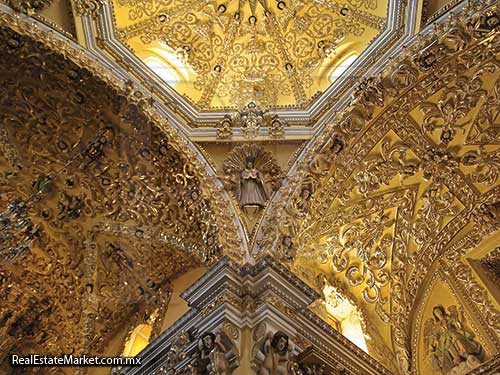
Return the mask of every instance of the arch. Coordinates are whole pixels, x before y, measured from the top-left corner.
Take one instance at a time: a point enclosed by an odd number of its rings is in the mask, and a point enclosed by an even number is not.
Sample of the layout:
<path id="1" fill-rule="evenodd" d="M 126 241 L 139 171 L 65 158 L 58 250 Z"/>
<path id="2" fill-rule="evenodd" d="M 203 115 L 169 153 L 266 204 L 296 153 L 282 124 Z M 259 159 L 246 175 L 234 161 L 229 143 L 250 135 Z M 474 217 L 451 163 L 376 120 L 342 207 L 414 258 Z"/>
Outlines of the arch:
<path id="1" fill-rule="evenodd" d="M 126 97 L 131 106 L 137 106 L 142 114 L 155 123 L 157 127 L 169 137 L 169 142 L 191 162 L 209 198 L 214 201 L 213 207 L 218 227 L 223 228 L 220 239 L 225 254 L 238 261 L 248 257 L 247 252 L 246 236 L 242 227 L 238 220 L 235 220 L 236 214 L 230 198 L 220 182 L 215 178 L 217 174 L 191 141 L 177 128 L 175 123 L 169 121 L 156 111 L 153 95 L 144 87 L 138 83 L 129 81 L 124 82 L 123 77 L 113 71 L 101 59 L 59 33 L 30 17 L 15 13 L 7 7 L 2 7 L 0 14 L 0 25 L 11 29 L 18 33 L 29 37 L 67 60 L 88 71 L 94 76 L 103 81 L 109 89 L 115 91 L 118 95 Z"/>
<path id="2" fill-rule="evenodd" d="M 0 17 L 0 37 L 4 52 L 1 57 L 2 97 L 0 105 L 0 173 L 1 212 L 6 213 L 8 203 L 23 202 L 28 209 L 12 218 L 31 222 L 29 250 L 0 263 L 0 290 L 3 302 L 0 314 L 6 323 L 1 359 L 13 350 L 29 347 L 41 353 L 104 353 L 124 324 L 139 324 L 167 299 L 170 292 L 169 279 L 200 263 L 208 266 L 226 254 L 239 262 L 244 260 L 245 237 L 231 212 L 226 194 L 212 176 L 213 172 L 194 146 L 156 112 L 148 94 L 130 82 L 124 82 L 75 44 L 23 15 L 1 12 Z M 10 250 L 3 241 L 1 251 Z"/>

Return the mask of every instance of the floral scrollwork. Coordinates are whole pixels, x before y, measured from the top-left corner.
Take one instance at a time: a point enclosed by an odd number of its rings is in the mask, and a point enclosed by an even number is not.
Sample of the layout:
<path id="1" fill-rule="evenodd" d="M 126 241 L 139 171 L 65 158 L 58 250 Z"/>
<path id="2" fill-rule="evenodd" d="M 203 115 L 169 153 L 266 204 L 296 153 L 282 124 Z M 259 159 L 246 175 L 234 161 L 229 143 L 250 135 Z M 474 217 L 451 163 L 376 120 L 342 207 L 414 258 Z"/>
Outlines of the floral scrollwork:
<path id="1" fill-rule="evenodd" d="M 478 103 L 480 98 L 486 94 L 482 87 L 483 83 L 479 76 L 477 75 L 471 78 L 467 77 L 460 77 L 456 79 L 456 86 L 444 90 L 438 103 L 426 102 L 420 104 L 420 109 L 424 115 L 423 124 L 423 128 L 426 133 L 430 134 L 437 130 L 439 133 L 440 141 L 445 144 L 450 143 L 455 138 L 458 129 L 463 133 L 466 122 L 460 121 L 465 119 L 468 114 Z"/>

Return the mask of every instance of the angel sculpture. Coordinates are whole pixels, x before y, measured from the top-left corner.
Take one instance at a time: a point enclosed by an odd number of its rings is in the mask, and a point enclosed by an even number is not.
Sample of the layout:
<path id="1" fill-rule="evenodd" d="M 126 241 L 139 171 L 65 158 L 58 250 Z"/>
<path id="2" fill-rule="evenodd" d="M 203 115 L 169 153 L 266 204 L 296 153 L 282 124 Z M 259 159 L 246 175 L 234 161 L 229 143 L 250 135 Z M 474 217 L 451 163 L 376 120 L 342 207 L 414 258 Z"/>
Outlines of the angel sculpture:
<path id="1" fill-rule="evenodd" d="M 197 375 L 228 375 L 232 373 L 234 369 L 239 366 L 239 353 L 236 346 L 227 335 L 223 332 L 216 334 L 209 332 L 205 332 L 200 338 L 198 342 L 199 356 L 197 364 Z"/>
<path id="2" fill-rule="evenodd" d="M 291 354 L 292 348 L 289 342 L 288 336 L 284 333 L 278 330 L 274 335 L 270 333 L 266 336 L 264 342 L 259 344 L 253 361 L 257 375 L 287 375 L 289 363 L 291 359 Z"/>
<path id="3" fill-rule="evenodd" d="M 345 144 L 342 138 L 335 134 L 322 148 L 318 154 L 313 159 L 310 164 L 310 168 L 314 175 L 323 176 L 327 172 L 332 162 L 337 156 L 345 148 Z"/>
<path id="4" fill-rule="evenodd" d="M 432 365 L 435 370 L 448 375 L 457 375 L 464 374 L 479 366 L 482 353 L 482 349 L 479 343 L 474 340 L 474 334 L 467 329 L 464 325 L 465 320 L 462 312 L 458 311 L 456 306 L 450 306 L 447 313 L 444 306 L 438 305 L 433 308 L 433 318 L 427 320 L 424 326 L 424 342 L 427 349 L 427 354 L 431 354 L 432 360 Z"/>

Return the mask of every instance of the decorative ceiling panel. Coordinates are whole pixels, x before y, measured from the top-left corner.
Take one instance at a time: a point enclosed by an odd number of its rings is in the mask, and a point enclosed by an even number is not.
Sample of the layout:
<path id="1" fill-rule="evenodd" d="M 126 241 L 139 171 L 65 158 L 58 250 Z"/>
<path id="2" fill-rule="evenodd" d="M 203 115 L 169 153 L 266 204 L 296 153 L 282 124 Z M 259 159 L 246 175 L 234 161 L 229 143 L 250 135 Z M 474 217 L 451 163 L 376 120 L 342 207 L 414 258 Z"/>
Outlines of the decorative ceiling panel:
<path id="1" fill-rule="evenodd" d="M 146 1 L 112 0 L 116 32 L 119 39 L 131 48 L 135 54 L 167 81 L 181 94 L 201 110 L 242 108 L 252 101 L 265 108 L 305 108 L 315 96 L 322 92 L 331 84 L 330 73 L 349 56 L 359 55 L 385 27 L 388 5 L 387 0 L 348 0 L 336 2 L 321 0 L 301 0 L 269 1 L 265 0 L 193 1 L 168 0 L 151 2 Z"/>
<path id="2" fill-rule="evenodd" d="M 218 230 L 226 225 L 219 221 L 209 197 L 210 187 L 187 145 L 168 129 L 164 131 L 153 117 L 140 93 L 127 84 L 119 88 L 109 75 L 105 81 L 97 77 L 101 72 L 79 51 L 13 16 L 1 15 L 0 40 L 5 52 L 1 55 L 0 90 L 0 248 L 2 261 L 0 265 L 1 328 L 0 363 L 11 353 L 104 353 L 110 341 L 128 324 L 133 324 L 161 308 L 170 293 L 170 278 L 195 265 L 210 264 L 221 256 L 223 245 Z M 65 56 L 71 56 L 85 67 L 76 64 Z M 11 30 L 6 24 L 13 26 L 26 36 Z M 30 37 L 44 41 L 49 47 Z"/>
<path id="3" fill-rule="evenodd" d="M 410 351 L 411 343 L 410 324 L 417 302 L 424 292 L 433 267 L 449 267 L 451 274 L 455 261 L 483 239 L 499 231 L 498 209 L 500 205 L 498 96 L 497 83 L 500 73 L 500 21 L 498 8 L 480 9 L 487 5 L 478 3 L 419 41 L 380 74 L 361 83 L 350 108 L 339 115 L 316 144 L 309 149 L 297 170 L 297 180 L 280 191 L 280 200 L 267 214 L 254 248 L 254 257 L 275 243 L 276 255 L 289 262 L 294 269 L 313 285 L 324 280 L 355 298 L 395 356 L 403 374 L 413 373 L 415 363 Z M 479 315 L 485 320 L 484 324 L 495 331 L 499 315 L 496 311 L 493 319 L 483 292 Z"/>

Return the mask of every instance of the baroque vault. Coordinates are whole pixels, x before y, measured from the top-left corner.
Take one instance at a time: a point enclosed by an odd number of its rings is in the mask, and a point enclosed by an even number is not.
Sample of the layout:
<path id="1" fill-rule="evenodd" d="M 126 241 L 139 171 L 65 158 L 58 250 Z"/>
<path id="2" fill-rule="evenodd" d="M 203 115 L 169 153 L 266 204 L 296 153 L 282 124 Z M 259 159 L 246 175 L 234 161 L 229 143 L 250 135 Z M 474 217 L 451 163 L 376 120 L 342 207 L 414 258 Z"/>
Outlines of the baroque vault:
<path id="1" fill-rule="evenodd" d="M 500 9 L 496 1 L 288 0 L 178 1 L 80 0 L 0 1 L 0 373 L 10 374 L 416 374 L 421 375 L 498 374 L 500 364 Z M 142 366 L 66 367 L 12 367 L 12 355 L 141 356 Z"/>

